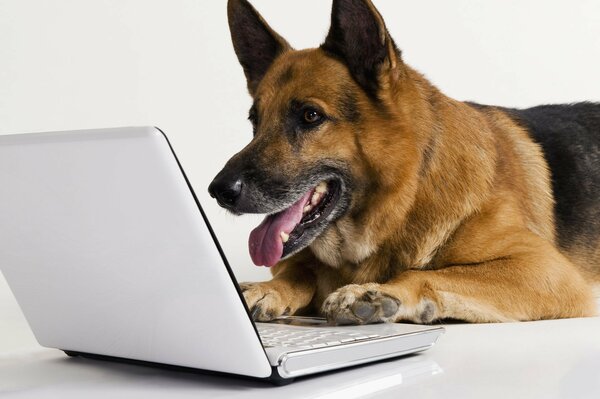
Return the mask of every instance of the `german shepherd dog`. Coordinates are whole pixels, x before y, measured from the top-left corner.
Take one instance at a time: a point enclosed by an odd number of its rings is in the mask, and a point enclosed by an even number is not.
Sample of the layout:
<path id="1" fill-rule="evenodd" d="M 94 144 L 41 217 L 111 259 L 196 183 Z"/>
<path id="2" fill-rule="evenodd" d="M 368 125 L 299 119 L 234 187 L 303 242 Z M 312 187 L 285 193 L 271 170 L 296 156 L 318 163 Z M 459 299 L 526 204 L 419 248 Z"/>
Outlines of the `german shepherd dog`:
<path id="1" fill-rule="evenodd" d="M 457 101 L 444 95 L 420 74 L 405 64 L 378 11 L 369 0 L 333 0 L 331 28 L 321 47 L 297 51 L 278 35 L 246 0 L 228 0 L 228 18 L 234 48 L 246 76 L 248 90 L 254 101 L 249 116 L 255 132 L 251 143 L 230 159 L 208 188 L 221 206 L 235 214 L 256 213 L 268 215 L 250 235 L 249 248 L 254 264 L 272 266 L 272 281 L 242 284 L 243 293 L 254 320 L 267 321 L 282 315 L 319 313 L 335 324 L 359 324 L 404 321 L 427 324 L 447 318 L 473 322 L 506 322 L 596 315 L 593 287 L 600 282 L 600 104 L 547 105 L 526 109 L 511 109 Z"/>

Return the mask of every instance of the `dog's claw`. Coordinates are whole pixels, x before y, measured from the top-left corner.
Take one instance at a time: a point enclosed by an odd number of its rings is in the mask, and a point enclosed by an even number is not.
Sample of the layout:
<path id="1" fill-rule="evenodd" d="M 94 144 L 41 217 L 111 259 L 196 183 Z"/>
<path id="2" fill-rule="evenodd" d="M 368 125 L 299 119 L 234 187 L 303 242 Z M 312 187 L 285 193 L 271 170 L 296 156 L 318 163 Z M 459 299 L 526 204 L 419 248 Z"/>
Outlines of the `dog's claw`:
<path id="1" fill-rule="evenodd" d="M 258 318 L 261 313 L 262 313 L 262 309 L 260 305 L 257 305 L 253 307 L 251 311 L 251 316 L 254 321 L 258 321 Z"/>

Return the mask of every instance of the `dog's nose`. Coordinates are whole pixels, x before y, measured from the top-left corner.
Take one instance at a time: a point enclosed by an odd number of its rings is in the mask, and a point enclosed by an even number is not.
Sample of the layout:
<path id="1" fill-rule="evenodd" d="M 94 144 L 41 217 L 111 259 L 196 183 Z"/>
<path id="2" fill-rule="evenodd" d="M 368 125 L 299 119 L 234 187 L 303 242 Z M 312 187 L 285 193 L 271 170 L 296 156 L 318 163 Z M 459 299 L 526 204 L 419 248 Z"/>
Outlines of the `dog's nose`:
<path id="1" fill-rule="evenodd" d="M 242 192 L 242 182 L 241 178 L 233 179 L 217 177 L 209 186 L 209 194 L 218 201 L 221 206 L 230 208 L 235 206 Z"/>

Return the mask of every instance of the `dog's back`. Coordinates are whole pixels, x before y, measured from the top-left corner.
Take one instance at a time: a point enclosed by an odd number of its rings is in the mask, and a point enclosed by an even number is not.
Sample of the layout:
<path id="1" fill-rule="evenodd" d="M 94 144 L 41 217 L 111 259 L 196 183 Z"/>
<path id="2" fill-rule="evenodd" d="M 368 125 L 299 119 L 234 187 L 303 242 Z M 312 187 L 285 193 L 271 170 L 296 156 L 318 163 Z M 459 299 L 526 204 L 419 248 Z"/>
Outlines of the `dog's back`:
<path id="1" fill-rule="evenodd" d="M 551 170 L 553 191 L 555 202 L 555 219 L 558 245 L 579 264 L 589 269 L 596 267 L 600 261 L 600 104 L 587 102 L 559 105 L 544 105 L 526 109 L 504 109 L 514 120 L 527 129 L 533 139 L 542 146 L 545 157 Z"/>

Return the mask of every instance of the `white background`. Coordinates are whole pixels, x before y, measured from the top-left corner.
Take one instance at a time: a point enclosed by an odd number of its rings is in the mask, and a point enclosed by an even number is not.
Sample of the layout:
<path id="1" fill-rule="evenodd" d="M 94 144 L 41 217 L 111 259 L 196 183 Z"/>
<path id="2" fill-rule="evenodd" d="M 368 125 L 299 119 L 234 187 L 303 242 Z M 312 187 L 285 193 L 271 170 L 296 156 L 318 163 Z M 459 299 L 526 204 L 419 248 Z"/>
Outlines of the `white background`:
<path id="1" fill-rule="evenodd" d="M 251 129 L 246 119 L 250 99 L 246 92 L 244 77 L 233 52 L 227 25 L 225 0 L 113 0 L 11 0 L 0 0 L 0 134 L 133 125 L 157 125 L 168 134 L 228 256 L 239 280 L 257 280 L 269 278 L 268 270 L 251 265 L 247 248 L 248 232 L 260 221 L 260 217 L 234 217 L 219 208 L 206 192 L 207 186 L 229 157 L 244 146 L 251 138 Z M 521 107 L 545 103 L 600 100 L 600 0 L 559 1 L 540 0 L 430 1 L 375 0 L 407 62 L 428 76 L 441 90 L 458 99 Z M 315 47 L 324 39 L 329 23 L 330 1 L 316 0 L 291 1 L 255 0 L 254 4 L 270 23 L 297 48 Z M 10 297 L 5 284 L 0 280 L 0 300 Z"/>

